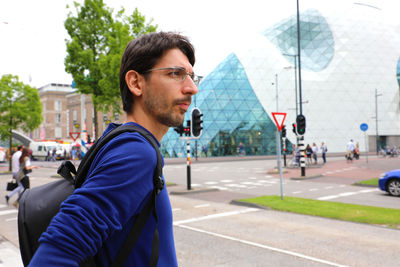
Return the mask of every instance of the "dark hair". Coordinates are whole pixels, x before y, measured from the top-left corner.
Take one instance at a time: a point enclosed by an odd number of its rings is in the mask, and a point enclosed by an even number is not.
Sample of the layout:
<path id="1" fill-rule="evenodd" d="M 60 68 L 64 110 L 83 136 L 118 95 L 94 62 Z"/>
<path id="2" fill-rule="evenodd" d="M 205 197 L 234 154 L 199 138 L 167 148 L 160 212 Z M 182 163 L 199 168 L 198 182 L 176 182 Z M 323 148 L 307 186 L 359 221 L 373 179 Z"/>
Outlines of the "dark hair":
<path id="1" fill-rule="evenodd" d="M 27 157 L 31 156 L 30 155 L 30 151 L 27 147 L 23 147 L 22 153 L 19 159 L 20 164 L 22 164 L 24 162 L 24 158 Z"/>
<path id="2" fill-rule="evenodd" d="M 154 67 L 167 50 L 176 48 L 180 49 L 187 57 L 192 67 L 195 63 L 194 48 L 188 39 L 188 38 L 177 33 L 169 32 L 160 32 L 156 33 L 152 33 L 146 34 L 136 39 L 130 41 L 127 46 L 122 57 L 119 78 L 121 95 L 124 112 L 130 112 L 133 105 L 133 96 L 128 87 L 125 80 L 126 73 L 130 70 L 134 70 L 139 73 L 142 74 Z"/>
<path id="3" fill-rule="evenodd" d="M 24 146 L 22 145 L 18 145 L 17 147 L 17 151 L 21 150 Z"/>

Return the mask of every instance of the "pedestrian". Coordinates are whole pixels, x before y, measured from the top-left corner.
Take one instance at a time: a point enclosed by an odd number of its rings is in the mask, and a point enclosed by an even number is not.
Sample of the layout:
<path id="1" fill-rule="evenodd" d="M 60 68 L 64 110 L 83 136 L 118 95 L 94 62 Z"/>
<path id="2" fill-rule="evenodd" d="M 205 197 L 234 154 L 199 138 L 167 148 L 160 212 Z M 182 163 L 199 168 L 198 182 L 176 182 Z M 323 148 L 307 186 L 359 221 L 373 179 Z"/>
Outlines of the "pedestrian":
<path id="1" fill-rule="evenodd" d="M 101 266 L 109 266 L 125 239 L 147 199 L 153 192 L 153 176 L 158 156 L 151 144 L 138 132 L 126 132 L 114 138 L 99 151 L 88 173 L 85 183 L 63 202 L 59 211 L 39 240 L 40 245 L 29 266 L 78 266 L 82 260 L 94 255 Z M 192 96 L 198 92 L 197 85 L 199 78 L 192 72 L 195 60 L 193 47 L 187 38 L 179 34 L 167 32 L 145 34 L 129 42 L 122 57 L 119 79 L 123 108 L 126 113 L 126 124 L 135 125 L 143 128 L 151 134 L 156 142 L 160 142 L 170 127 L 182 125 L 186 111 L 191 103 Z M 177 266 L 177 262 L 173 234 L 172 210 L 166 187 L 158 195 L 156 208 L 158 216 L 159 250 L 158 266 Z M 124 266 L 144 266 L 149 265 L 154 229 L 156 222 L 154 216 L 149 216 L 141 233 Z M 109 132 L 118 125 L 111 122 L 105 132 Z"/>
<path id="2" fill-rule="evenodd" d="M 22 154 L 22 151 L 24 147 L 23 145 L 18 145 L 17 150 L 15 153 L 14 152 L 11 159 L 12 167 L 12 176 L 14 180 L 18 183 L 18 186 L 12 191 L 7 195 L 5 197 L 7 205 L 9 201 L 9 200 L 14 194 L 18 193 L 19 197 L 23 189 L 23 188 L 22 184 L 19 183 L 17 179 L 17 176 L 20 166 L 19 160 Z"/>
<path id="3" fill-rule="evenodd" d="M 56 148 L 53 148 L 51 156 L 51 161 L 56 161 Z"/>
<path id="4" fill-rule="evenodd" d="M 244 152 L 244 147 L 242 142 L 240 142 L 239 145 L 238 149 L 239 151 L 239 155 L 242 156 L 243 156 Z"/>
<path id="5" fill-rule="evenodd" d="M 305 153 L 306 151 L 307 162 L 308 164 L 312 164 L 312 156 L 313 152 L 311 146 L 308 144 L 307 144 L 306 149 Z"/>
<path id="6" fill-rule="evenodd" d="M 326 154 L 328 150 L 327 147 L 323 141 L 321 144 L 320 150 L 321 148 L 322 157 L 324 165 L 326 162 Z"/>
<path id="7" fill-rule="evenodd" d="M 18 192 L 18 198 L 14 203 L 15 207 L 16 206 L 18 205 L 18 201 L 25 190 L 25 189 L 29 188 L 29 178 L 26 174 L 30 172 L 35 168 L 39 168 L 36 166 L 32 166 L 30 160 L 30 151 L 27 147 L 23 147 L 21 154 L 18 160 L 19 162 L 19 169 L 16 175 L 16 179 L 18 183 L 18 187 L 13 190 L 10 194 L 6 196 L 6 201 L 8 205 L 9 200 L 14 194 Z"/>
<path id="8" fill-rule="evenodd" d="M 317 160 L 318 148 L 316 144 L 317 143 L 313 143 L 312 148 L 312 153 L 314 161 L 314 164 L 317 164 Z"/>
<path id="9" fill-rule="evenodd" d="M 353 142 L 353 139 L 351 139 L 346 145 L 346 155 L 347 163 L 352 162 L 353 158 L 353 154 L 355 149 L 355 146 Z"/>

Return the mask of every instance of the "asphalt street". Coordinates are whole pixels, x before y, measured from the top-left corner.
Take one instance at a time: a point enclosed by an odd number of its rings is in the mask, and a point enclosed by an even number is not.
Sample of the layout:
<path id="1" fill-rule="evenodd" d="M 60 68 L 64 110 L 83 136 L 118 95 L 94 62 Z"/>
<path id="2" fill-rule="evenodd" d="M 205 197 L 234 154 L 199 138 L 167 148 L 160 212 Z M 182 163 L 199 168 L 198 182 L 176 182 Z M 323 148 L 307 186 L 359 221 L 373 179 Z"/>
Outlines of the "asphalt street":
<path id="1" fill-rule="evenodd" d="M 191 167 L 192 190 L 187 191 L 186 163 L 184 159 L 166 160 L 164 175 L 167 181 L 176 184 L 168 186 L 174 215 L 174 229 L 179 266 L 397 266 L 400 259 L 399 250 L 400 230 L 388 229 L 384 227 L 352 223 L 263 209 L 244 207 L 230 204 L 232 200 L 251 196 L 268 195 L 279 195 L 281 191 L 280 175 L 274 171 L 276 160 L 269 158 L 253 158 L 210 159 L 193 160 Z M 308 166 L 306 179 L 297 179 L 301 171 L 297 168 L 284 168 L 282 183 L 284 195 L 385 207 L 398 209 L 400 205 L 400 198 L 391 197 L 375 188 L 352 185 L 362 180 L 378 177 L 382 172 L 398 168 L 400 159 L 396 158 L 387 159 L 370 157 L 368 163 L 363 158 L 350 164 L 341 158 L 328 158 L 328 163 Z M 18 251 L 17 211 L 11 204 L 8 206 L 2 203 L 0 207 L 0 266 L 22 266 Z M 34 162 L 41 168 L 31 173 L 31 183 L 32 187 L 58 179 L 55 172 L 60 162 Z M 5 186 L 11 175 L 0 175 L 1 183 Z M 6 169 L 6 164 L 0 164 L 0 172 Z M 2 199 L 7 191 L 3 190 Z"/>

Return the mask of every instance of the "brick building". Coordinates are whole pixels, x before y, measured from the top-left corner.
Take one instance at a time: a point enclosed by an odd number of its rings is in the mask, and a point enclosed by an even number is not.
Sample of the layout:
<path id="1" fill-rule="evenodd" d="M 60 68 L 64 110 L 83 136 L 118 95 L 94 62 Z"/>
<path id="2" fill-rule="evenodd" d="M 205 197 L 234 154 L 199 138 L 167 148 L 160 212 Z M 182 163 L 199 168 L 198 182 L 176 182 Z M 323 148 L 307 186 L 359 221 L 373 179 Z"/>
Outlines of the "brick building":
<path id="1" fill-rule="evenodd" d="M 43 121 L 39 127 L 30 134 L 33 139 L 42 140 L 53 140 L 72 141 L 70 134 L 72 132 L 81 134 L 85 129 L 85 123 L 87 133 L 93 141 L 94 133 L 94 114 L 92 101 L 90 96 L 77 93 L 76 90 L 70 86 L 72 85 L 51 83 L 37 89 L 41 100 Z M 98 136 L 100 136 L 111 120 L 112 113 L 104 114 L 102 112 L 98 112 Z M 111 121 L 115 122 L 123 121 L 123 115 L 119 115 L 117 119 Z"/>

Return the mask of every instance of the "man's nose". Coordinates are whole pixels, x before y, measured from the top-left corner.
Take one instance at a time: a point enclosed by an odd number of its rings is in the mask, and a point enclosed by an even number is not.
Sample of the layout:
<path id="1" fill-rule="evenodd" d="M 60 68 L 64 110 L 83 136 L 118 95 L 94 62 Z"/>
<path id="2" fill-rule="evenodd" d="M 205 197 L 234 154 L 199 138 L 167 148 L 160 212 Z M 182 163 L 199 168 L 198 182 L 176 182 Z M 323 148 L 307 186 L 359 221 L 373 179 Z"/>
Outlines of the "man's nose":
<path id="1" fill-rule="evenodd" d="M 198 93 L 198 89 L 196 85 L 193 80 L 189 77 L 187 77 L 184 81 L 184 87 L 183 89 L 185 94 L 189 94 L 194 95 Z"/>

